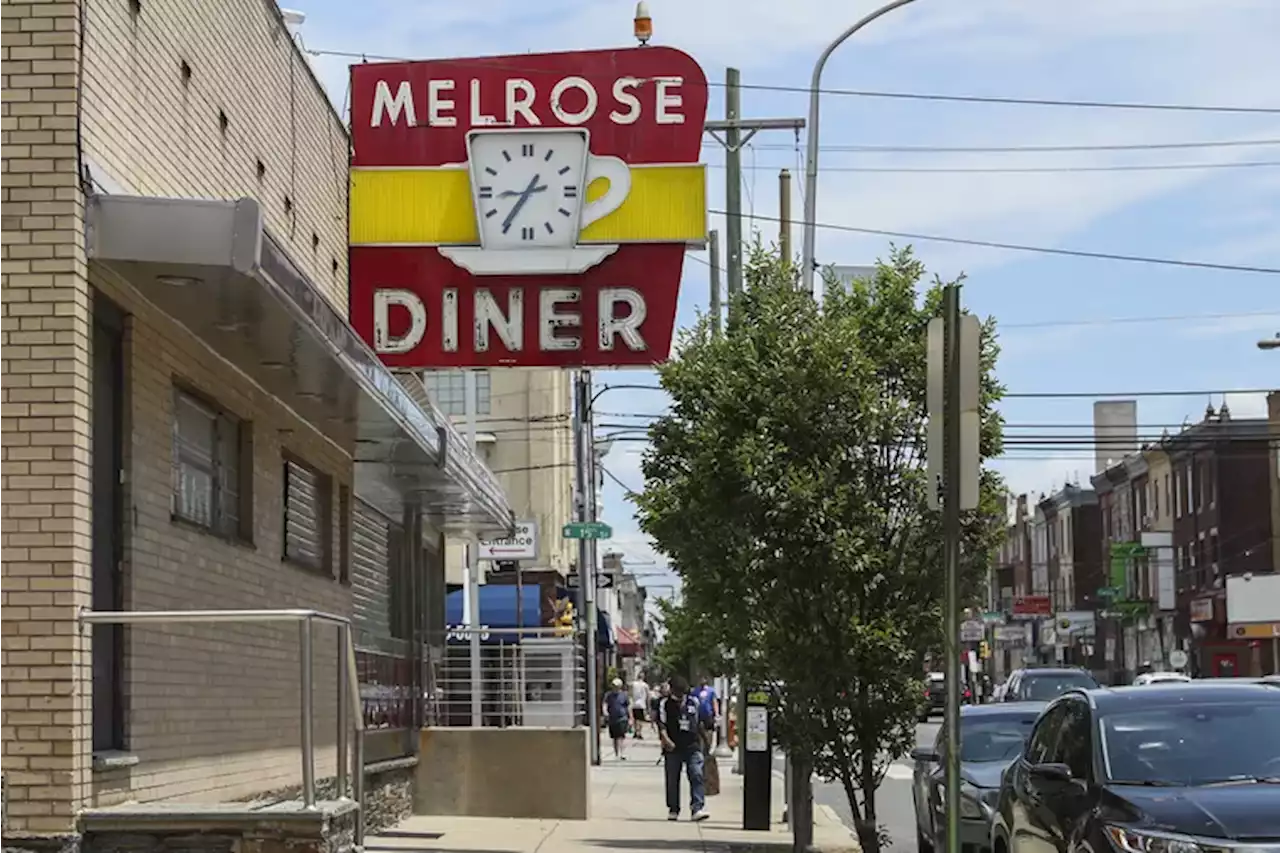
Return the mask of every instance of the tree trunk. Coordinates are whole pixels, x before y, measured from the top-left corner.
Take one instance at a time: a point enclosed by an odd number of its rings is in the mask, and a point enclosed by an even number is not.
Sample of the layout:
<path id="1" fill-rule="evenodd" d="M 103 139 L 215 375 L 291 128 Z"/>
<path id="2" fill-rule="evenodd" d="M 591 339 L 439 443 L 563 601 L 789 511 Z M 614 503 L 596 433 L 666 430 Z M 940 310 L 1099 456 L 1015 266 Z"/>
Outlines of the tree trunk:
<path id="1" fill-rule="evenodd" d="M 876 800 L 875 765 L 876 755 L 874 751 L 868 752 L 864 750 L 859 754 L 862 800 L 863 807 L 861 819 L 857 821 L 857 829 L 863 853 L 881 853 L 881 840 L 877 817 Z"/>

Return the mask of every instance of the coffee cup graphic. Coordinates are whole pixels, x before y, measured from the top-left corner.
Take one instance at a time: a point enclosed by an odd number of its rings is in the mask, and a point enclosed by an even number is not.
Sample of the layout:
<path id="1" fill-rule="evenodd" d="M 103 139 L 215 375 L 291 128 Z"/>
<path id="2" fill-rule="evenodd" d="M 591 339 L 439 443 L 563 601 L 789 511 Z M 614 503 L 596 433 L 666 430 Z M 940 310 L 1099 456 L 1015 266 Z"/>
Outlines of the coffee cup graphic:
<path id="1" fill-rule="evenodd" d="M 588 132 L 584 129 L 539 128 L 474 130 L 467 135 L 468 166 L 480 246 L 442 246 L 440 252 L 475 275 L 579 273 L 595 265 L 617 249 L 616 245 L 578 244 L 582 230 L 617 210 L 625 201 L 631 189 L 631 169 L 620 158 L 590 154 Z M 608 183 L 603 195 L 588 201 L 588 188 L 600 179 Z"/>

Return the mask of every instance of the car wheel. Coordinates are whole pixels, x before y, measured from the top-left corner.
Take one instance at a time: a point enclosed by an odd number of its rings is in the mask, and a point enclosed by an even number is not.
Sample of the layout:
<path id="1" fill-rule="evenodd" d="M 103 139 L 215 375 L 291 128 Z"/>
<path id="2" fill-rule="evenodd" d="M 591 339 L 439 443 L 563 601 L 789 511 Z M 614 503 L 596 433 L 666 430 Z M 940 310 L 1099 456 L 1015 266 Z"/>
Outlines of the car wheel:
<path id="1" fill-rule="evenodd" d="M 917 833 L 917 844 L 919 853 L 934 853 L 934 846 L 918 828 Z"/>

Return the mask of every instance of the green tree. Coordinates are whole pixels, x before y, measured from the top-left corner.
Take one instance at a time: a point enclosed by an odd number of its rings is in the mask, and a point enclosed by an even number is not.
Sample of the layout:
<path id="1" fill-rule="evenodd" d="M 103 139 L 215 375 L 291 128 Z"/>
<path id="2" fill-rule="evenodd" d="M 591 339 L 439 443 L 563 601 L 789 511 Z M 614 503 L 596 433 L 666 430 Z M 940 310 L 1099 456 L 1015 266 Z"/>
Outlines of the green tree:
<path id="1" fill-rule="evenodd" d="M 693 683 L 701 676 L 724 675 L 731 669 L 723 654 L 720 636 L 706 616 L 668 599 L 657 599 L 658 618 L 663 628 L 663 638 L 655 653 L 655 663 L 665 676 L 682 675 Z"/>
<path id="2" fill-rule="evenodd" d="M 705 321 L 685 335 L 680 356 L 659 370 L 673 406 L 651 429 L 651 447 L 644 461 L 645 490 L 638 500 L 641 525 L 682 572 L 684 603 L 728 647 L 750 649 L 740 665 L 752 681 L 783 684 L 778 710 L 778 739 L 822 777 L 843 784 L 864 850 L 877 853 L 882 842 L 874 796 L 890 763 L 913 745 L 923 655 L 940 648 L 943 577 L 940 517 L 927 508 L 925 464 L 926 323 L 940 312 L 942 282 L 923 284 L 925 269 L 908 249 L 895 250 L 870 279 L 840 289 L 830 282 L 821 307 L 795 287 L 795 268 L 757 246 L 746 266 L 747 292 L 735 301 L 731 333 L 716 338 Z M 963 588 L 971 599 L 980 599 L 981 576 L 1004 525 L 997 508 L 998 476 L 983 472 L 983 507 L 964 518 Z M 992 376 L 997 354 L 994 321 L 986 321 L 983 345 L 984 458 L 1000 453 L 1001 423 L 994 409 L 1002 390 Z"/>

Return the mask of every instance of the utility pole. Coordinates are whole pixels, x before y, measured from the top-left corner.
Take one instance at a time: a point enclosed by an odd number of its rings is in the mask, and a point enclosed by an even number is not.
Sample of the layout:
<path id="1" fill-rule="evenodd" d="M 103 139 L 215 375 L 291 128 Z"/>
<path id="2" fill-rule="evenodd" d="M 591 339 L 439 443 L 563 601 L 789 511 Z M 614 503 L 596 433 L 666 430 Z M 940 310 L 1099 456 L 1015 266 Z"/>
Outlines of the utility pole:
<path id="1" fill-rule="evenodd" d="M 484 682 L 482 666 L 481 632 L 479 599 L 480 595 L 480 565 L 478 560 L 479 542 L 477 537 L 471 536 L 466 549 L 467 615 L 466 620 L 470 629 L 469 646 L 471 693 L 471 726 L 479 727 L 483 726 L 483 704 Z M 468 370 L 464 372 L 464 406 L 467 442 L 472 453 L 476 451 L 477 401 L 477 380 L 475 371 Z"/>
<path id="2" fill-rule="evenodd" d="M 779 246 L 781 258 L 789 265 L 793 262 L 791 250 L 791 175 L 788 169 L 782 169 L 779 174 L 779 226 L 780 230 L 779 239 Z"/>
<path id="3" fill-rule="evenodd" d="M 793 130 L 798 138 L 799 131 L 806 126 L 803 118 L 779 119 L 754 119 L 744 120 L 741 116 L 740 91 L 740 71 L 730 67 L 726 71 L 725 102 L 725 121 L 706 121 L 704 130 L 724 146 L 726 153 L 726 247 L 727 296 L 732 320 L 733 304 L 743 285 L 742 260 L 742 204 L 741 193 L 742 183 L 741 150 L 761 130 Z"/>
<path id="4" fill-rule="evenodd" d="M 946 840 L 945 853 L 960 853 L 960 787 L 959 730 L 961 670 L 959 568 L 961 545 L 961 511 L 977 509 L 979 468 L 980 326 L 975 316 L 961 314 L 959 285 L 949 285 L 944 288 L 943 317 L 931 320 L 927 329 L 928 495 L 930 507 L 942 510 L 945 572 L 944 634 L 946 694 L 944 729 L 945 755 L 945 796 Z"/>
<path id="5" fill-rule="evenodd" d="M 589 742 L 590 761 L 594 765 L 600 765 L 599 719 L 600 709 L 596 655 L 597 651 L 596 581 L 594 569 L 594 544 L 586 539 L 578 539 L 578 570 L 583 600 L 586 696 L 586 718 L 590 733 Z M 593 433 L 591 411 L 591 375 L 589 370 L 579 370 L 575 377 L 575 403 L 573 417 L 576 477 L 575 518 L 581 522 L 594 521 L 594 483 L 592 476 Z"/>
<path id="6" fill-rule="evenodd" d="M 720 268 L 719 234 L 717 230 L 710 230 L 709 235 L 710 287 L 710 312 L 712 320 L 712 331 L 714 337 L 720 334 L 722 318 Z"/>

